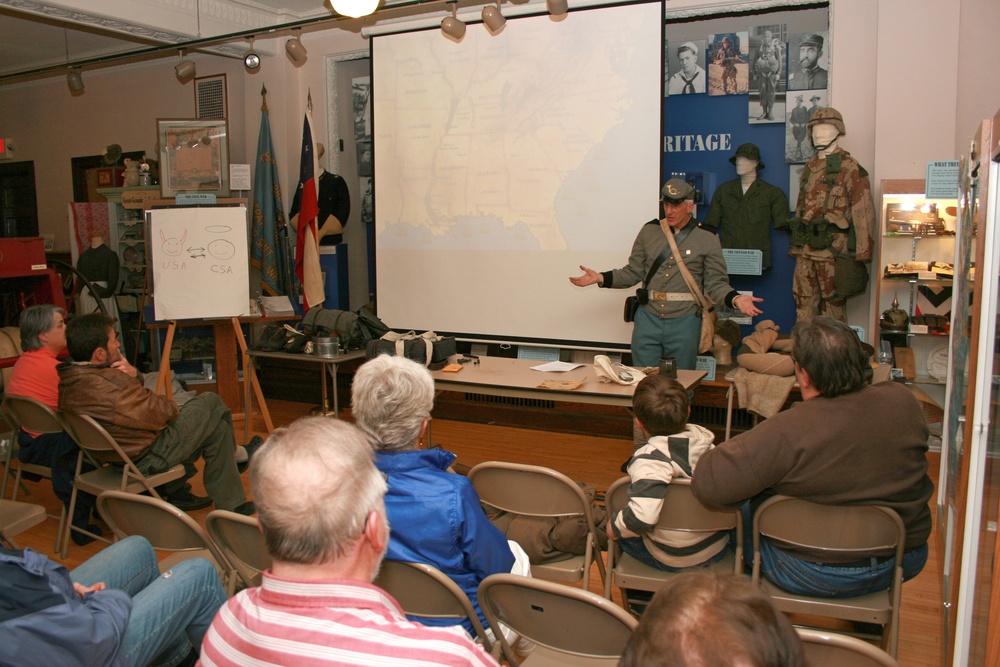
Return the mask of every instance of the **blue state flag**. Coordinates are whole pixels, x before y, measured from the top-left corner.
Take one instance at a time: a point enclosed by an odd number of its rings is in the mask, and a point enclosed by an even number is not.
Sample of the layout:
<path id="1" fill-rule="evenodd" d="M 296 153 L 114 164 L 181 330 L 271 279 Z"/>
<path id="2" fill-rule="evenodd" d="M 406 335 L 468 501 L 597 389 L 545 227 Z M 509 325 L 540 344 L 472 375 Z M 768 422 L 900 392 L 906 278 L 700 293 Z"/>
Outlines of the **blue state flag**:
<path id="1" fill-rule="evenodd" d="M 262 116 L 258 141 L 256 170 L 254 183 L 251 264 L 261 272 L 261 292 L 266 295 L 292 294 L 293 284 L 289 279 L 291 273 L 287 260 L 287 233 L 276 163 L 272 145 L 266 101 L 262 106 Z M 282 244 L 282 235 L 286 240 Z"/>

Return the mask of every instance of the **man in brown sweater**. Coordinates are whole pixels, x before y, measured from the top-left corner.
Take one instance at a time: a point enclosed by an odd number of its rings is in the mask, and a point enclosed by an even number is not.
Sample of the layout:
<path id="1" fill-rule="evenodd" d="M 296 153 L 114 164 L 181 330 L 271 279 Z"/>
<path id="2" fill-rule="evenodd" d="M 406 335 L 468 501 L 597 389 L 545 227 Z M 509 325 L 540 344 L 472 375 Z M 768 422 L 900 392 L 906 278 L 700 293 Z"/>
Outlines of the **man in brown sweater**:
<path id="1" fill-rule="evenodd" d="M 59 365 L 59 408 L 70 413 L 90 416 L 103 426 L 144 474 L 162 472 L 178 464 L 185 465 L 184 478 L 165 484 L 163 490 L 168 500 L 180 509 L 189 510 L 205 507 L 214 500 L 216 507 L 249 515 L 254 512 L 253 503 L 247 501 L 235 460 L 235 444 L 231 413 L 217 394 L 203 393 L 191 399 L 181 408 L 175 403 L 144 388 L 141 374 L 120 355 L 120 342 L 116 339 L 110 318 L 97 313 L 74 318 L 66 328 L 67 346 L 73 361 Z M 203 480 L 211 499 L 192 495 L 186 481 L 197 472 L 194 462 L 200 457 L 205 459 Z"/>
<path id="2" fill-rule="evenodd" d="M 822 503 L 847 505 L 870 504 L 889 507 L 899 513 L 907 532 L 903 567 L 905 580 L 917 575 L 926 563 L 932 517 L 928 502 L 933 491 L 926 460 L 928 429 L 919 403 L 904 386 L 890 382 L 868 385 L 872 371 L 856 334 L 844 323 L 823 316 L 795 326 L 792 336 L 795 373 L 804 400 L 703 455 L 693 476 L 692 491 L 705 505 L 725 507 L 744 505 L 747 519 L 769 497 L 780 494 Z M 861 562 L 823 564 L 817 554 L 815 562 L 805 553 L 794 556 L 762 540 L 762 575 L 787 590 L 800 594 L 831 597 L 849 597 L 888 587 L 895 559 L 877 553 Z"/>

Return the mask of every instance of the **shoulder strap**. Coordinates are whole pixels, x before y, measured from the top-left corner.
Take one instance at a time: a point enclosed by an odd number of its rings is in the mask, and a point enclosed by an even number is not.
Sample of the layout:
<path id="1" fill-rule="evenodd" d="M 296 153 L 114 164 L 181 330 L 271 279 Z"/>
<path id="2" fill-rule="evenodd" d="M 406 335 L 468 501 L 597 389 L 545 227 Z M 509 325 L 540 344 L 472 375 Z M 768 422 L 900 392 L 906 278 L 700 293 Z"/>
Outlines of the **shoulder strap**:
<path id="1" fill-rule="evenodd" d="M 715 308 L 711 303 L 707 301 L 697 283 L 688 269 L 678 248 L 674 233 L 665 220 L 661 220 L 661 228 L 666 236 L 671 249 L 677 262 L 677 265 L 681 272 L 682 276 L 690 291 L 696 298 L 701 308 L 710 311 Z M 688 234 L 691 230 L 686 230 Z"/>

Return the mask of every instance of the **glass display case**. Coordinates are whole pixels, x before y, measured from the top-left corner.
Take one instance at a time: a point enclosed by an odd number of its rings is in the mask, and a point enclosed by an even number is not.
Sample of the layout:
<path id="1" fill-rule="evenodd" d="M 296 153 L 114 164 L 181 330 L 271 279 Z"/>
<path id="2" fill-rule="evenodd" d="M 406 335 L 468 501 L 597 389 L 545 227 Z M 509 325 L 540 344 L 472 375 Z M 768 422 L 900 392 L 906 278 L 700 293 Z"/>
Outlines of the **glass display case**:
<path id="1" fill-rule="evenodd" d="M 881 229 L 875 281 L 874 318 L 872 329 L 880 345 L 889 344 L 895 367 L 901 368 L 906 380 L 924 384 L 944 384 L 946 380 L 948 342 L 953 295 L 957 199 L 927 199 L 924 195 L 924 181 L 919 179 L 903 180 L 883 180 L 881 186 Z"/>

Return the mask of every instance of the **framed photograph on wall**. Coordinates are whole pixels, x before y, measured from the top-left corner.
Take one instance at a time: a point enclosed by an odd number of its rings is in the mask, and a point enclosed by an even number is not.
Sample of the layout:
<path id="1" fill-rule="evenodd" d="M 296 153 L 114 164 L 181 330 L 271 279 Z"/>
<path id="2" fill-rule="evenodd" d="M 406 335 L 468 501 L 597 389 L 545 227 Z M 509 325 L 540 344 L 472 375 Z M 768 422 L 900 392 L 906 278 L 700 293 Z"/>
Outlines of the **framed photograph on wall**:
<path id="1" fill-rule="evenodd" d="M 172 198 L 179 194 L 200 193 L 224 197 L 230 195 L 229 172 L 228 129 L 226 119 L 157 119 L 157 133 L 160 150 L 160 175 L 161 197 Z"/>

